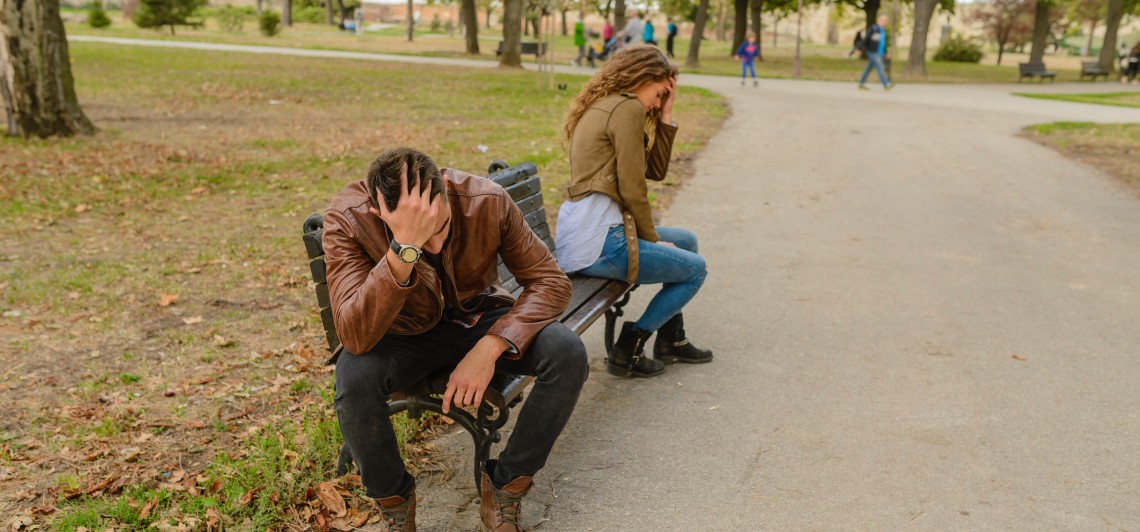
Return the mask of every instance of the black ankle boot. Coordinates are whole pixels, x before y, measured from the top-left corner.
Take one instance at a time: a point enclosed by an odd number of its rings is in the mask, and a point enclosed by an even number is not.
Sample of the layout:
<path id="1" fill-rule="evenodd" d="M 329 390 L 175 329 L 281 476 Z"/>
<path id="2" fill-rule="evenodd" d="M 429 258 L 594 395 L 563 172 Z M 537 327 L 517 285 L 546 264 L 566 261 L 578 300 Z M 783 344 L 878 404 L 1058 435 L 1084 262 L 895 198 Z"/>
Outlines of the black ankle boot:
<path id="1" fill-rule="evenodd" d="M 626 322 L 623 326 L 619 337 L 608 355 L 607 364 L 607 371 L 613 375 L 623 377 L 649 377 L 658 375 L 665 370 L 665 365 L 660 361 L 645 356 L 644 347 L 652 332 L 642 331 L 634 329 L 632 323 Z"/>
<path id="2" fill-rule="evenodd" d="M 698 348 L 690 343 L 684 330 L 682 313 L 678 313 L 661 327 L 657 332 L 654 348 L 654 355 L 656 359 L 669 363 L 704 363 L 712 361 L 713 353 L 709 350 Z"/>

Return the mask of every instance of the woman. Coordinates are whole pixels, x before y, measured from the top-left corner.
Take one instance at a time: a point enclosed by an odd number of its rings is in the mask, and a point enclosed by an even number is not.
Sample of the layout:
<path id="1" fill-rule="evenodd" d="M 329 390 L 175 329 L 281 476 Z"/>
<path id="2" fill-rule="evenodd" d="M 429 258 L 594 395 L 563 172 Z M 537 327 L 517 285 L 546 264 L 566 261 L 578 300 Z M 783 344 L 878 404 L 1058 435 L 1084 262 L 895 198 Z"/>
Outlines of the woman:
<path id="1" fill-rule="evenodd" d="M 568 200 L 559 210 L 556 245 L 560 265 L 567 272 L 644 284 L 664 284 L 637 322 L 626 322 L 606 362 L 610 374 L 626 377 L 650 377 L 664 372 L 664 362 L 702 363 L 712 361 L 712 352 L 695 347 L 686 338 L 681 310 L 700 288 L 706 276 L 705 260 L 697 254 L 697 237 L 691 232 L 680 228 L 655 227 L 648 199 L 647 179 L 662 180 L 666 175 L 677 126 L 672 120 L 678 70 L 658 48 L 637 44 L 617 52 L 572 101 L 564 130 L 569 144 L 571 175 Z M 645 355 L 644 346 L 654 331 L 658 332 L 652 359 Z"/>
<path id="2" fill-rule="evenodd" d="M 1137 42 L 1131 50 L 1128 56 L 1128 65 L 1124 75 L 1121 79 L 1122 84 L 1129 80 L 1133 84 L 1137 83 L 1137 78 L 1140 73 L 1140 42 Z"/>

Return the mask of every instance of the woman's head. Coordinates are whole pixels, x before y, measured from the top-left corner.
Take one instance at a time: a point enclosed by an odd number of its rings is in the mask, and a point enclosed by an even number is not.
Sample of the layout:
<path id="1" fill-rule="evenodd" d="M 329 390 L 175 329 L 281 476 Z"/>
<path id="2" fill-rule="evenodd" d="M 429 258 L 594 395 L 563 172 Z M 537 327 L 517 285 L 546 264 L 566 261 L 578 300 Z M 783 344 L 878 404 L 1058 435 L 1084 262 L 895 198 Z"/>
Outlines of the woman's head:
<path id="1" fill-rule="evenodd" d="M 756 34 L 752 32 L 748 32 L 746 35 L 746 40 L 749 42 L 755 43 L 757 40 Z"/>
<path id="2" fill-rule="evenodd" d="M 663 94 L 660 89 L 678 75 L 679 68 L 670 62 L 663 52 L 654 46 L 646 45 L 637 45 L 624 48 L 609 59 L 574 99 L 570 106 L 565 127 L 566 139 L 570 139 L 577 124 L 586 110 L 596 102 L 610 95 L 625 93 L 637 94 L 639 98 L 646 107 L 647 114 L 656 116 L 659 112 Z M 658 96 L 654 105 L 654 95 Z M 640 93 L 646 93 L 644 98 Z"/>

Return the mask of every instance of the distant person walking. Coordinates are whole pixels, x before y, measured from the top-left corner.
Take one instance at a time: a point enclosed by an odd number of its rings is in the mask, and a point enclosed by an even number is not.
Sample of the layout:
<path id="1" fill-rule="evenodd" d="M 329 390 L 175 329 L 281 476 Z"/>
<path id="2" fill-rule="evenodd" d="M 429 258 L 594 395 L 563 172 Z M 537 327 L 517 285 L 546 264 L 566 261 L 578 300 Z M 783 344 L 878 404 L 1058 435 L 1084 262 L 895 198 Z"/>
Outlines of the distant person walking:
<path id="1" fill-rule="evenodd" d="M 578 48 L 578 56 L 571 62 L 572 66 L 581 66 L 582 59 L 587 57 L 587 46 L 586 31 L 584 21 L 586 15 L 585 11 L 580 11 L 578 20 L 575 24 L 574 29 L 574 43 Z"/>
<path id="2" fill-rule="evenodd" d="M 754 63 L 759 54 L 759 46 L 756 35 L 750 31 L 746 37 L 745 41 L 735 53 L 735 58 L 741 61 L 742 77 L 740 86 L 744 86 L 746 82 L 746 75 L 751 72 L 754 87 L 758 87 L 758 82 L 756 73 Z"/>
<path id="3" fill-rule="evenodd" d="M 607 16 L 603 29 L 603 33 L 602 37 L 604 42 L 609 42 L 613 38 L 614 34 L 614 27 Z"/>
<path id="4" fill-rule="evenodd" d="M 1130 82 L 1137 85 L 1138 81 L 1138 76 L 1140 76 L 1140 42 L 1137 42 L 1132 48 L 1128 55 L 1128 65 L 1125 71 L 1126 75 L 1121 78 L 1121 83 Z"/>
<path id="5" fill-rule="evenodd" d="M 884 28 L 889 18 L 885 15 L 880 15 L 876 24 L 871 25 L 868 29 L 864 41 L 864 48 L 867 58 L 867 65 L 859 81 L 858 90 L 869 90 L 865 84 L 866 80 L 873 68 L 875 70 L 886 91 L 894 87 L 885 73 L 883 63 L 884 59 L 890 60 L 886 52 L 887 40 L 887 35 Z"/>
<path id="6" fill-rule="evenodd" d="M 674 58 L 674 42 L 675 38 L 678 34 L 678 28 L 676 23 L 669 17 L 667 27 L 667 54 L 669 58 Z"/>
<path id="7" fill-rule="evenodd" d="M 646 19 L 643 26 L 642 38 L 644 43 L 656 46 L 659 44 L 655 39 L 655 29 L 650 19 Z"/>

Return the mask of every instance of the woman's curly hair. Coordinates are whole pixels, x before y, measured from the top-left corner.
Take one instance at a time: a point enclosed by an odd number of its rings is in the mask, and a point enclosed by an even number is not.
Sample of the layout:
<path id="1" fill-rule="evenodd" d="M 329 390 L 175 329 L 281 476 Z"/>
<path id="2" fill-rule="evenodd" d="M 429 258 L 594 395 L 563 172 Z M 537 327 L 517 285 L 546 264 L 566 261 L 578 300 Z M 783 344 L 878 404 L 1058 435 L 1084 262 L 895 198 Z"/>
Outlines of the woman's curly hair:
<path id="1" fill-rule="evenodd" d="M 637 45 L 624 48 L 611 57 L 571 102 L 564 129 L 567 143 L 571 140 L 574 130 L 587 109 L 598 101 L 610 95 L 635 91 L 649 83 L 664 81 L 678 75 L 680 69 L 670 62 L 664 53 L 654 46 L 646 45 Z M 660 109 L 646 114 L 646 130 L 651 146 L 656 134 L 656 127 L 660 117 Z"/>

